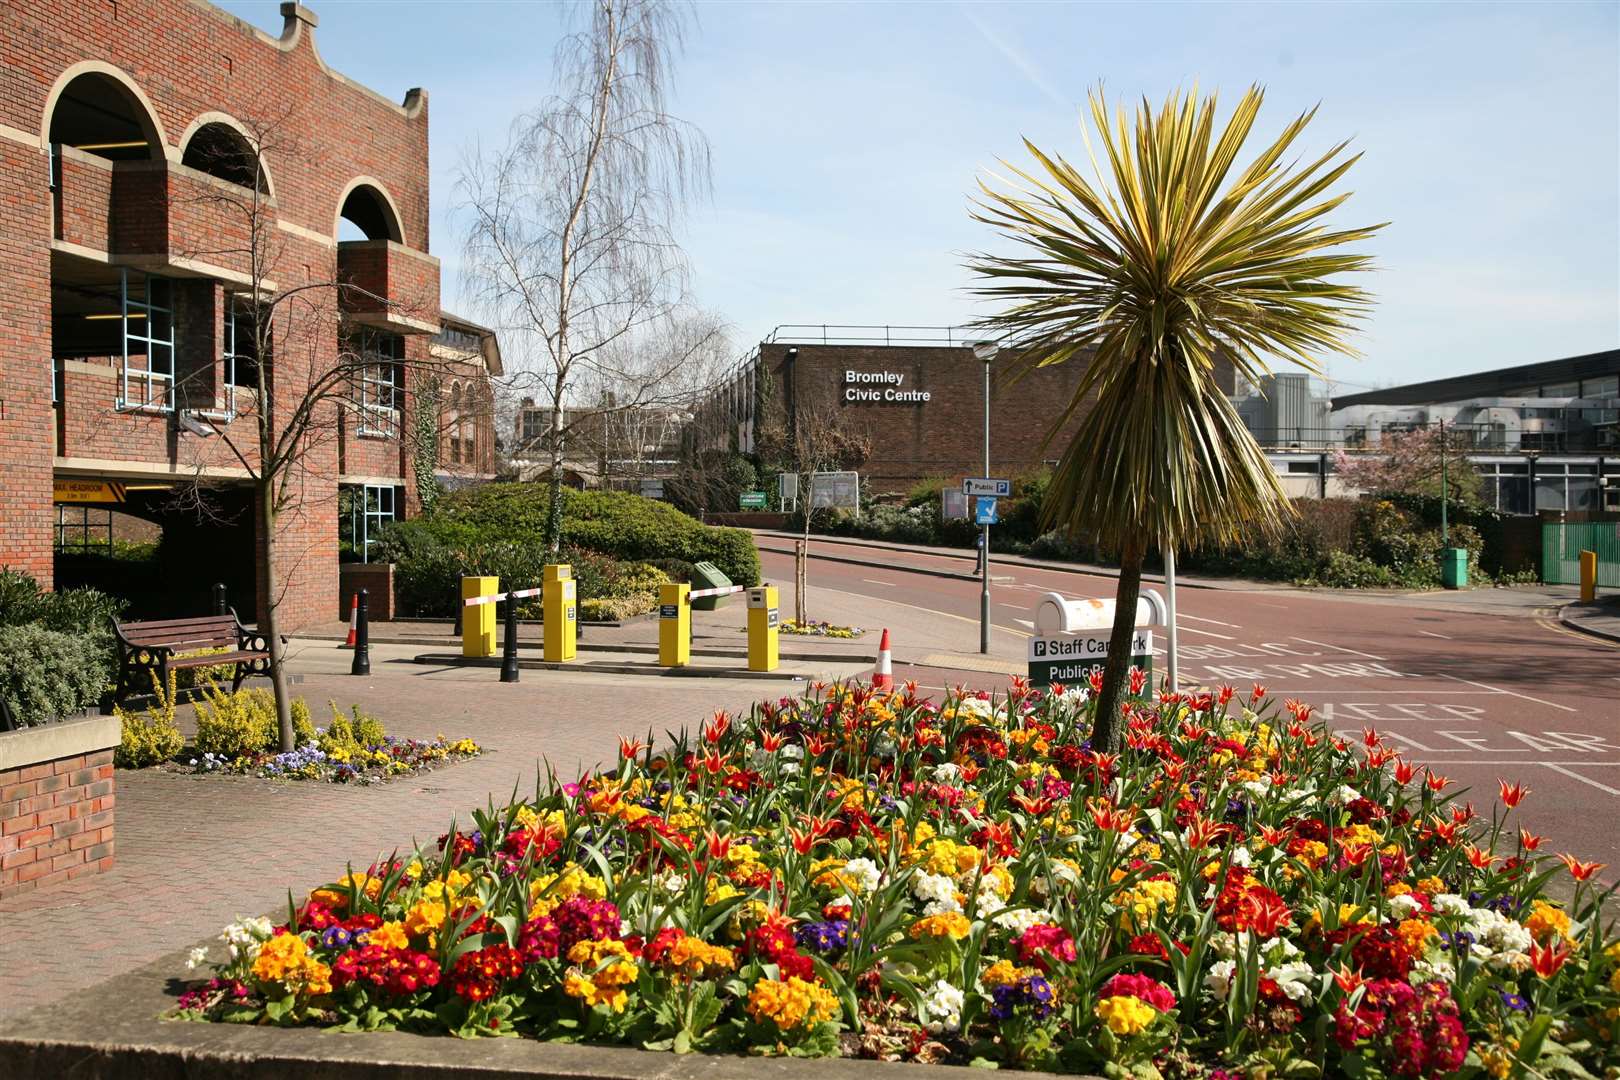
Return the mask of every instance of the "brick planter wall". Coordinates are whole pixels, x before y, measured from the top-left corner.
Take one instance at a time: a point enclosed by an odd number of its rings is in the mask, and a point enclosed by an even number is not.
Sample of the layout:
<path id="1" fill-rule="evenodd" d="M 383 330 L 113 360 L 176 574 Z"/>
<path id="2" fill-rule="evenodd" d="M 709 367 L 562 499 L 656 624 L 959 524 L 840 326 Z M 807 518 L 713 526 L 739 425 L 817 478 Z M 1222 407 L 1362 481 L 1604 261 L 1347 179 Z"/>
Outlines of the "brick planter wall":
<path id="1" fill-rule="evenodd" d="M 120 725 L 116 717 L 96 717 L 0 735 L 0 898 L 112 868 L 114 860 L 114 784 L 113 747 L 119 741 Z"/>

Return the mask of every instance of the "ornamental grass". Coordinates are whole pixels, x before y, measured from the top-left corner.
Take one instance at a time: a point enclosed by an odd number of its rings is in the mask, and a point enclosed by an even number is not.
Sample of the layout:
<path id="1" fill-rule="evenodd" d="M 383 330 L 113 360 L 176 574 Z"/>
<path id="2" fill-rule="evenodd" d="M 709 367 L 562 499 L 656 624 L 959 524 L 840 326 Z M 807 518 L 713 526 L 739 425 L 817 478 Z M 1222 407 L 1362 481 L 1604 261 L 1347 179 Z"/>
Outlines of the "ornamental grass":
<path id="1" fill-rule="evenodd" d="M 284 926 L 254 919 L 228 927 L 212 980 L 191 986 L 177 1014 L 198 1019 L 536 1038 L 674 1050 L 859 1057 L 1160 1077 L 1614 1076 L 1620 1068 L 1620 941 L 1604 918 L 1596 865 L 1554 853 L 1511 819 L 1526 790 L 1505 783 L 1489 811 L 1462 801 L 1447 779 L 1404 759 L 1373 731 L 1348 741 L 1315 724 L 1306 705 L 1232 693 L 1143 696 L 1141 678 L 1124 708 L 1124 749 L 1115 757 L 1087 747 L 1093 700 L 1086 689 L 1039 691 L 1016 679 L 1006 693 L 921 698 L 913 685 L 888 692 L 837 683 L 711 720 L 656 747 L 625 738 L 617 765 L 574 780 L 546 777 L 533 797 L 477 811 L 434 844 L 345 874 L 291 902 Z"/>

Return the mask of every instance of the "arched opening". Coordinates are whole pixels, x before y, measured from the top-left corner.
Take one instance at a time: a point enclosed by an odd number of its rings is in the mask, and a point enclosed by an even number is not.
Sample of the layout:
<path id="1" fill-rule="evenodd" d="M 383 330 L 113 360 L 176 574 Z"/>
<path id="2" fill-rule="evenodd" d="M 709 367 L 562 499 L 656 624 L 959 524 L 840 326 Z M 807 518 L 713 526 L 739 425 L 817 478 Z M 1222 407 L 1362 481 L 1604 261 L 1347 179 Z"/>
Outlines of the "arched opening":
<path id="1" fill-rule="evenodd" d="M 341 242 L 360 240 L 389 240 L 402 244 L 403 238 L 397 218 L 389 201 L 378 189 L 371 185 L 362 183 L 353 188 L 346 196 L 340 209 L 337 239 Z"/>
<path id="2" fill-rule="evenodd" d="M 48 134 L 48 141 L 114 161 L 147 160 L 162 157 L 162 148 L 153 123 L 144 106 L 128 88 L 108 74 L 88 71 L 74 78 L 63 88 L 52 106 Z"/>
<path id="3" fill-rule="evenodd" d="M 189 139 L 183 151 L 182 164 L 234 184 L 268 195 L 267 178 L 254 148 L 241 133 L 227 124 L 216 121 L 202 125 Z"/>

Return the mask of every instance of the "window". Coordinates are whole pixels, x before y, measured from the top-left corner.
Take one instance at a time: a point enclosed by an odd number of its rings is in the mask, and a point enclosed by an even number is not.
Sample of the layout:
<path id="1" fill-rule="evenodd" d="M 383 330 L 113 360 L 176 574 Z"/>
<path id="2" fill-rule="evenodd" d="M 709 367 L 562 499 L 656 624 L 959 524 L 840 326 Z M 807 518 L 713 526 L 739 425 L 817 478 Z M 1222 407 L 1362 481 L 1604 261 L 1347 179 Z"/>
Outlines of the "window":
<path id="1" fill-rule="evenodd" d="M 227 293 L 223 333 L 224 337 L 223 347 L 224 381 L 229 387 L 254 388 L 258 387 L 262 364 L 257 348 L 254 312 L 252 308 Z"/>
<path id="2" fill-rule="evenodd" d="M 1529 466 L 1525 461 L 1512 462 L 1484 462 L 1476 465 L 1482 477 L 1481 498 L 1486 504 L 1500 511 L 1515 514 L 1529 514 L 1530 508 Z"/>
<path id="3" fill-rule="evenodd" d="M 1564 398 L 1575 397 L 1579 395 L 1579 382 L 1568 382 L 1564 383 L 1543 385 L 1539 396 L 1546 398 Z"/>
<path id="4" fill-rule="evenodd" d="M 397 437 L 403 400 L 402 361 L 404 357 L 404 339 L 398 335 L 374 332 L 365 335 L 349 346 L 359 355 L 353 359 L 359 373 L 356 402 L 360 412 L 358 434 L 385 437 Z"/>
<path id="5" fill-rule="evenodd" d="M 1536 510 L 1591 510 L 1600 508 L 1597 482 L 1597 467 L 1595 463 L 1550 463 L 1543 461 L 1536 465 Z"/>
<path id="6" fill-rule="evenodd" d="M 383 527 L 397 518 L 396 509 L 403 505 L 400 490 L 392 486 L 374 485 L 354 485 L 341 488 L 340 525 L 340 548 L 344 555 L 353 555 L 363 562 L 369 562 L 370 552 L 378 541 Z"/>
<path id="7" fill-rule="evenodd" d="M 167 412 L 173 409 L 172 393 L 174 374 L 174 331 L 171 283 L 163 278 L 121 269 L 120 278 L 123 359 L 117 406 L 121 409 L 155 409 Z"/>
<path id="8" fill-rule="evenodd" d="M 1581 389 L 1581 396 L 1588 398 L 1611 398 L 1620 396 L 1620 375 L 1612 375 L 1604 377 L 1584 380 Z"/>

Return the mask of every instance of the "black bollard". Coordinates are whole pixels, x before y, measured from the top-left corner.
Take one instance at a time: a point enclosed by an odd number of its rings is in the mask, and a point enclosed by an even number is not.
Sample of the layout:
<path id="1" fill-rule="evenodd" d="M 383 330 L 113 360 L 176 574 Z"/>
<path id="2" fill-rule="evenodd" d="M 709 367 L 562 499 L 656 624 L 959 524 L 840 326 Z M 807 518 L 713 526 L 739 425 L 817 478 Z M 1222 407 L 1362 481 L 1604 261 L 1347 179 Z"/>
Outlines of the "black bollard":
<path id="1" fill-rule="evenodd" d="M 517 601 L 509 595 L 504 602 L 505 612 L 505 625 L 503 659 L 500 679 L 501 683 L 514 683 L 519 681 L 519 670 L 517 658 Z"/>
<path id="2" fill-rule="evenodd" d="M 228 611 L 226 585 L 216 582 L 212 588 L 214 615 L 226 615 Z"/>
<path id="3" fill-rule="evenodd" d="M 356 640 L 350 674 L 357 676 L 369 675 L 371 671 L 369 654 L 368 599 L 368 590 L 362 588 L 358 595 L 356 623 Z"/>

